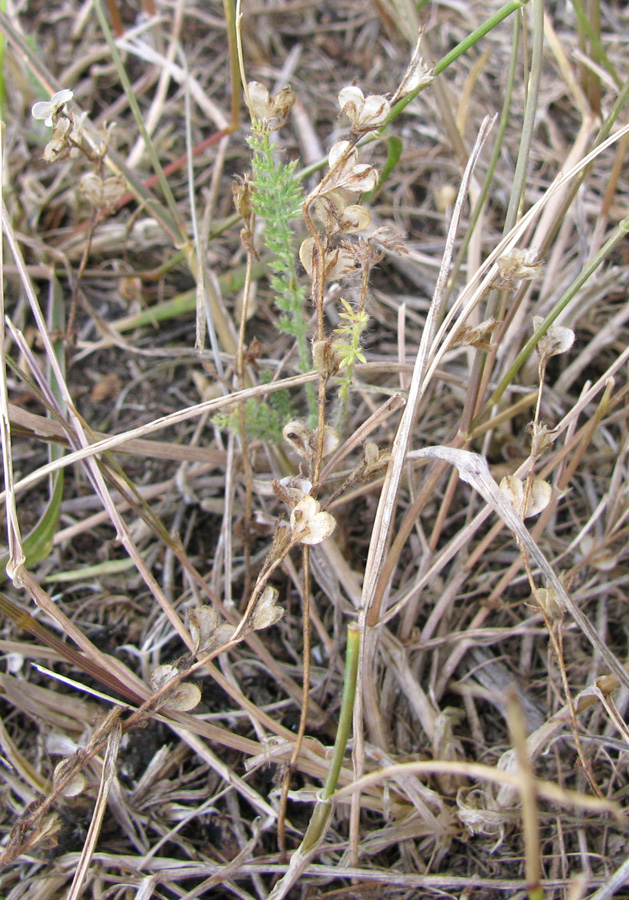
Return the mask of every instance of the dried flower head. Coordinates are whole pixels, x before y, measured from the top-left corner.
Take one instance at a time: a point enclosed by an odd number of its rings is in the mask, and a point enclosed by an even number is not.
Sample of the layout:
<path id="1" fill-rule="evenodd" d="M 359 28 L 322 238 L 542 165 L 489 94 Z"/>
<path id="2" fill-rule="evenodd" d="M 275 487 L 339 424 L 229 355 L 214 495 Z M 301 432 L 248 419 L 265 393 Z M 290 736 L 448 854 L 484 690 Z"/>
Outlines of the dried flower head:
<path id="1" fill-rule="evenodd" d="M 371 95 L 365 98 L 360 88 L 354 85 L 341 89 L 338 100 L 342 115 L 346 115 L 352 125 L 352 132 L 360 132 L 374 130 L 384 124 L 390 112 L 390 102 L 382 95 Z"/>
<path id="2" fill-rule="evenodd" d="M 575 337 L 575 333 L 569 328 L 551 324 L 547 331 L 539 340 L 537 344 L 537 351 L 540 357 L 547 358 L 567 352 L 573 344 Z M 533 316 L 533 327 L 536 332 L 542 326 L 544 319 L 539 316 Z"/>
<path id="3" fill-rule="evenodd" d="M 380 450 L 376 443 L 371 441 L 367 441 L 364 446 L 364 476 L 370 476 L 388 464 L 391 458 L 391 452 L 388 450 Z"/>
<path id="4" fill-rule="evenodd" d="M 279 621 L 284 616 L 284 609 L 277 604 L 279 593 L 276 588 L 269 585 L 265 588 L 258 601 L 251 615 L 251 623 L 254 630 L 259 630 L 267 628 Z"/>
<path id="5" fill-rule="evenodd" d="M 326 192 L 338 188 L 342 188 L 357 193 L 367 192 L 375 189 L 378 181 L 378 174 L 376 169 L 368 164 L 358 163 L 358 149 L 349 141 L 341 141 L 334 144 L 329 152 L 328 159 L 330 171 L 330 178 L 326 186 Z"/>
<path id="6" fill-rule="evenodd" d="M 284 440 L 288 443 L 297 454 L 308 461 L 311 461 L 318 447 L 318 430 L 313 432 L 302 419 L 293 419 L 284 426 L 283 433 Z M 322 453 L 324 457 L 333 452 L 339 444 L 340 439 L 335 429 L 329 425 L 324 425 Z M 280 486 L 287 480 L 283 479 Z M 306 479 L 300 479 L 304 484 Z M 300 490 L 303 485 L 299 484 Z"/>
<path id="7" fill-rule="evenodd" d="M 289 86 L 284 88 L 272 98 L 265 85 L 255 81 L 249 83 L 247 92 L 249 109 L 252 118 L 261 121 L 265 127 L 271 130 L 276 130 L 284 123 L 295 101 L 295 94 Z"/>
<path id="8" fill-rule="evenodd" d="M 323 269 L 323 281 L 327 282 L 344 277 L 357 270 L 356 256 L 350 247 L 344 245 L 324 252 L 322 263 Z M 313 237 L 309 237 L 302 242 L 299 252 L 300 261 L 309 276 L 313 278 L 317 248 L 317 243 Z"/>
<path id="9" fill-rule="evenodd" d="M 274 482 L 273 487 L 275 495 L 287 505 L 291 509 L 299 503 L 304 497 L 309 495 L 312 489 L 312 482 L 308 479 L 300 475 L 290 475 Z"/>
<path id="10" fill-rule="evenodd" d="M 312 347 L 312 355 L 314 367 L 321 376 L 327 380 L 338 373 L 341 367 L 343 356 L 334 345 L 332 336 L 327 339 L 313 342 Z"/>
<path id="11" fill-rule="evenodd" d="M 104 179 L 94 172 L 83 174 L 78 187 L 81 193 L 95 210 L 111 210 L 115 209 L 127 190 L 126 181 L 120 176 L 114 176 Z"/>
<path id="12" fill-rule="evenodd" d="M 551 586 L 547 586 L 549 587 L 536 589 L 535 594 L 538 603 L 549 619 L 557 621 L 563 619 L 563 608 L 556 590 Z"/>
<path id="13" fill-rule="evenodd" d="M 421 40 L 423 36 L 423 31 L 419 37 L 407 70 L 394 96 L 391 101 L 391 106 L 395 105 L 398 101 L 418 92 L 422 88 L 428 85 L 435 79 L 431 69 L 424 61 L 420 51 Z"/>
<path id="14" fill-rule="evenodd" d="M 180 711 L 188 711 L 199 704 L 201 697 L 201 692 L 197 686 L 189 682 L 180 682 L 174 684 L 172 689 L 165 694 L 162 700 L 162 706 Z M 161 689 L 180 673 L 174 665 L 164 664 L 156 668 L 153 672 L 150 679 L 151 688 L 156 692 Z"/>
<path id="15" fill-rule="evenodd" d="M 533 481 L 528 497 L 525 511 L 523 511 L 525 498 L 525 486 L 521 479 L 516 476 L 510 475 L 504 477 L 500 483 L 500 490 L 515 508 L 519 515 L 525 518 L 537 515 L 546 508 L 552 496 L 552 487 L 548 482 L 538 479 Z"/>
<path id="16" fill-rule="evenodd" d="M 314 212 L 323 225 L 328 235 L 340 233 L 348 234 L 363 231 L 370 223 L 370 212 L 361 205 L 349 203 L 349 193 L 341 188 L 333 191 L 326 192 L 314 202 Z"/>
<path id="17" fill-rule="evenodd" d="M 283 429 L 283 438 L 296 453 L 304 459 L 309 460 L 312 452 L 311 441 L 312 432 L 302 419 L 294 419 L 287 422 Z"/>
<path id="18" fill-rule="evenodd" d="M 321 510 L 320 503 L 313 497 L 307 496 L 296 505 L 291 514 L 290 523 L 293 540 L 309 545 L 313 545 L 323 542 L 335 531 L 336 521 L 333 516 L 326 512 Z"/>
<path id="19" fill-rule="evenodd" d="M 517 280 L 531 280 L 540 276 L 542 272 L 542 262 L 536 256 L 534 252 L 529 250 L 525 251 L 513 248 L 510 251 L 497 259 L 497 264 L 501 278 L 507 282 L 511 282 Z"/>
<path id="20" fill-rule="evenodd" d="M 491 316 L 476 326 L 472 326 L 462 325 L 457 331 L 454 337 L 454 346 L 472 346 L 484 352 L 490 352 L 492 348 L 491 340 L 491 336 L 495 330 L 499 328 L 502 323 Z"/>
<path id="21" fill-rule="evenodd" d="M 194 653 L 213 651 L 229 642 L 235 630 L 235 626 L 222 620 L 214 608 L 208 605 L 203 605 L 196 607 L 192 607 L 187 611 L 189 631 L 194 643 Z"/>
<path id="22" fill-rule="evenodd" d="M 52 140 L 46 144 L 44 149 L 43 158 L 47 163 L 53 163 L 60 159 L 66 158 L 69 154 L 71 149 L 69 138 L 71 123 L 70 118 L 62 117 L 55 122 Z"/>

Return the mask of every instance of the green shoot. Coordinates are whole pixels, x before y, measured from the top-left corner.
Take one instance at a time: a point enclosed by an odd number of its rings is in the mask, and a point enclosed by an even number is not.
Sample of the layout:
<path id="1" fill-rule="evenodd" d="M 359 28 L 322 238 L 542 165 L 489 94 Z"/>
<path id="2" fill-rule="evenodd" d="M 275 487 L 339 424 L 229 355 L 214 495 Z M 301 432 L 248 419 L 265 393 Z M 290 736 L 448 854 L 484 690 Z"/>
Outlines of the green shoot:
<path id="1" fill-rule="evenodd" d="M 264 219 L 264 235 L 266 246 L 275 255 L 270 264 L 272 272 L 270 283 L 275 295 L 275 304 L 281 314 L 277 326 L 279 330 L 294 337 L 296 341 L 300 371 L 305 372 L 312 368 L 308 339 L 308 323 L 305 309 L 306 293 L 304 286 L 299 283 L 296 266 L 296 257 L 293 231 L 290 226 L 291 220 L 300 216 L 303 199 L 296 173 L 297 161 L 286 163 L 276 161 L 269 131 L 258 120 L 254 120 L 254 130 L 248 142 L 253 151 L 253 204 L 255 211 Z M 313 386 L 308 384 L 307 391 L 309 414 L 314 415 L 317 408 Z"/>

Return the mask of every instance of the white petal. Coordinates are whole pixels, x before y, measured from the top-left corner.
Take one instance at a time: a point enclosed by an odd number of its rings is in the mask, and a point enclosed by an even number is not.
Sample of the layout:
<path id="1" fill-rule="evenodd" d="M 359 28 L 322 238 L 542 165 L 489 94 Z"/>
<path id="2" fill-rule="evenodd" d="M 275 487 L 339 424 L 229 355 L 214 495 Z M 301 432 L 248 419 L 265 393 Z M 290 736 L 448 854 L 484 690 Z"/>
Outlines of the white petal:
<path id="1" fill-rule="evenodd" d="M 277 605 L 279 593 L 275 587 L 267 586 L 260 597 L 252 615 L 252 625 L 255 631 L 266 628 L 274 624 L 281 619 L 284 614 L 283 608 Z"/>
<path id="2" fill-rule="evenodd" d="M 341 90 L 338 96 L 338 100 L 341 111 L 341 115 L 346 115 L 354 127 L 362 117 L 362 113 L 364 104 L 364 97 L 362 91 L 357 86 L 350 86 Z"/>
<path id="3" fill-rule="evenodd" d="M 547 482 L 540 479 L 533 482 L 528 501 L 525 517 L 529 517 L 537 515 L 543 511 L 548 505 L 552 496 L 552 486 Z"/>
<path id="4" fill-rule="evenodd" d="M 49 117 L 52 109 L 50 101 L 38 101 L 32 106 L 31 115 L 38 120 L 43 120 Z"/>
<path id="5" fill-rule="evenodd" d="M 362 91 L 358 86 L 352 85 L 342 89 L 338 95 L 338 101 L 341 111 L 347 103 L 353 103 L 357 106 L 364 104 L 364 96 Z"/>
<path id="6" fill-rule="evenodd" d="M 66 103 L 71 101 L 74 95 L 72 90 L 68 89 L 62 89 L 54 94 L 51 98 L 51 105 L 58 109 Z"/>
<path id="7" fill-rule="evenodd" d="M 314 258 L 315 241 L 313 237 L 308 237 L 302 243 L 299 252 L 299 257 L 303 267 L 308 275 L 312 277 L 314 266 L 313 256 Z"/>

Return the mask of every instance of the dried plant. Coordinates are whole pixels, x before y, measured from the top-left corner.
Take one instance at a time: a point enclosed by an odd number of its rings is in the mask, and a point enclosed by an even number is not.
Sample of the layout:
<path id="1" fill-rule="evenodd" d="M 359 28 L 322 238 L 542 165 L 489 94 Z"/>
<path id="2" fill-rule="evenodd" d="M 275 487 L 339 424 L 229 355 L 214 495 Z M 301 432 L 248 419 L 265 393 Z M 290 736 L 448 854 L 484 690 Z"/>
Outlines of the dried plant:
<path id="1" fill-rule="evenodd" d="M 2 757 L 0 896 L 10 899 L 91 895 L 297 897 L 378 891 L 392 897 L 444 895 L 612 898 L 626 881 L 627 673 L 623 632 L 627 555 L 627 284 L 626 69 L 621 39 L 629 24 L 623 4 L 572 2 L 559 14 L 541 0 L 512 0 L 492 13 L 486 4 L 364 4 L 255 6 L 152 2 L 133 5 L 70 2 L 54 11 L 17 5 L 0 12 L 0 101 L 3 109 L 2 388 L 0 392 L 6 532 L 0 719 Z"/>

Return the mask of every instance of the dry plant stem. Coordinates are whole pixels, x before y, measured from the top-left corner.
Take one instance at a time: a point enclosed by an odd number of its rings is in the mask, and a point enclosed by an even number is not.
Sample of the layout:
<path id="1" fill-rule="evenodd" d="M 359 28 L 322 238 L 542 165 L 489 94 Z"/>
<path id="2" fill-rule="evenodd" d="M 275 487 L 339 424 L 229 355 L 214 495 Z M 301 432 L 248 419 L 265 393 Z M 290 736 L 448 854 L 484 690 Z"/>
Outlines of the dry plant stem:
<path id="1" fill-rule="evenodd" d="M 283 670 L 264 644 L 255 633 L 246 634 L 246 640 L 256 655 L 263 663 L 274 678 L 297 704 L 301 704 L 302 700 L 301 690 L 293 680 Z M 173 549 L 182 566 L 189 576 L 226 620 L 233 623 L 233 611 L 227 608 L 208 588 L 206 581 L 191 563 L 181 544 L 176 544 Z M 323 717 L 324 713 L 320 707 L 313 702 L 312 707 L 313 714 L 318 717 Z"/>
<path id="2" fill-rule="evenodd" d="M 380 717 L 376 686 L 376 657 L 377 635 L 375 627 L 380 619 L 381 598 L 376 593 L 389 542 L 389 537 L 396 506 L 398 488 L 406 458 L 406 453 L 418 406 L 426 387 L 425 378 L 429 363 L 429 357 L 441 318 L 452 254 L 462 208 L 474 167 L 490 127 L 490 121 L 486 119 L 481 127 L 476 143 L 463 177 L 452 218 L 440 271 L 415 363 L 407 402 L 393 444 L 372 532 L 363 584 L 359 622 L 361 633 L 361 646 L 358 677 L 361 688 L 356 698 L 354 720 L 354 745 L 353 762 L 355 778 L 359 778 L 364 768 L 363 715 L 367 719 L 373 742 L 385 749 L 387 744 Z M 359 799 L 357 794 L 352 800 L 350 823 L 350 851 L 354 857 L 358 847 Z"/>
<path id="3" fill-rule="evenodd" d="M 405 513 L 399 528 L 392 543 L 390 551 L 384 563 L 377 590 L 378 595 L 385 591 L 404 546 L 424 506 L 434 494 L 435 489 L 447 468 L 444 464 L 437 462 L 429 473 L 418 495 Z M 418 591 L 414 601 L 406 602 L 399 630 L 399 636 L 402 641 L 407 641 L 416 622 L 417 604 L 421 598 Z M 454 448 L 461 448 L 464 443 L 463 435 L 457 435 L 450 445 Z M 396 607 L 396 613 L 402 611 L 402 607 Z"/>
<path id="4" fill-rule="evenodd" d="M 263 590 L 272 574 L 281 566 L 286 556 L 294 547 L 298 545 L 299 541 L 293 540 L 287 542 L 280 548 L 276 552 L 276 554 L 272 560 L 267 562 L 258 576 L 248 603 L 239 623 L 231 639 L 221 650 L 222 652 L 232 646 L 235 646 L 244 636 L 250 628 L 250 618 L 253 611 Z"/>
<path id="5" fill-rule="evenodd" d="M 423 587 L 431 581 L 456 554 L 464 543 L 468 543 L 490 513 L 490 508 L 484 507 L 470 524 L 467 535 L 451 541 L 438 555 L 410 593 L 411 598 L 418 596 Z M 507 587 L 511 583 L 522 563 L 519 558 L 508 570 L 485 602 L 485 606 L 477 613 L 468 630 L 473 633 L 475 629 L 479 628 Z M 441 697 L 458 664 L 470 645 L 470 641 L 462 641 L 452 653 L 443 669 L 435 690 L 436 697 Z M 610 381 L 606 372 L 596 385 L 585 393 L 583 397 L 557 429 L 558 434 L 580 415 L 604 384 L 606 397 L 611 388 L 605 381 Z M 581 453 L 590 442 L 591 436 L 584 439 L 584 434 L 592 432 L 592 424 L 590 420 L 558 454 L 557 463 L 566 458 L 581 457 Z M 474 549 L 465 563 L 466 572 L 473 571 L 503 526 L 501 521 L 495 524 Z M 534 541 L 541 534 L 555 507 L 550 505 L 542 513 L 532 533 Z M 389 612 L 383 621 L 388 621 L 409 602 L 408 595 L 400 600 Z M 570 464 L 569 472 L 564 471 L 557 485 L 559 492 L 569 484 L 574 470 Z M 611 371 L 621 368 L 629 358 L 629 347 L 614 364 Z M 539 475 L 546 479 L 556 463 L 552 462 Z M 526 470 L 526 463 L 515 474 L 520 477 Z M 602 399 L 598 409 L 607 408 L 607 403 Z M 598 413 L 594 417 L 598 422 Z M 422 640 L 426 639 L 422 632 Z"/>
<path id="6" fill-rule="evenodd" d="M 252 474 L 248 451 L 245 401 L 240 401 L 238 405 L 239 427 L 241 447 L 241 459 L 245 484 L 245 507 L 243 527 L 243 544 L 245 571 L 243 599 L 249 595 L 251 578 L 251 532 L 252 510 Z M 242 297 L 242 306 L 238 342 L 238 348 L 236 365 L 237 385 L 239 390 L 245 389 L 245 337 L 251 279 L 252 256 L 248 252 L 245 280 Z M 231 577 L 230 573 L 226 573 L 226 578 Z"/>
<path id="7" fill-rule="evenodd" d="M 0 857 L 0 865 L 9 862 L 25 850 L 29 842 L 28 835 L 23 843 L 22 836 L 35 828 L 55 802 L 88 761 L 101 752 L 108 742 L 112 726 L 117 722 L 121 711 L 116 708 L 95 732 L 86 748 L 78 750 L 65 767 L 62 774 L 56 779 L 54 788 L 47 797 L 36 801 L 31 810 L 23 816 L 12 834 L 10 842 Z M 125 733 L 146 723 L 154 714 L 163 699 L 187 673 L 181 673 L 148 698 L 121 726 L 121 731 Z M 191 718 L 173 711 L 172 715 L 175 720 Z M 197 751 L 201 756 L 205 756 L 205 748 L 199 744 Z M 188 742 L 198 740 L 186 734 L 185 738 Z M 200 723 L 203 731 L 207 731 L 207 725 Z M 273 815 L 273 811 L 267 807 L 267 812 Z M 210 727 L 210 731 L 218 730 Z"/>
<path id="8" fill-rule="evenodd" d="M 173 195 L 164 175 L 162 167 L 146 128 L 142 114 L 127 74 L 112 36 L 102 8 L 101 0 L 94 0 L 94 7 L 111 55 L 135 119 L 138 128 L 145 142 L 146 149 L 158 179 L 162 194 L 166 201 L 173 220 L 177 227 L 179 240 L 185 244 L 187 240 L 186 230 Z"/>
<path id="9" fill-rule="evenodd" d="M 461 478 L 474 487 L 501 518 L 514 534 L 517 540 L 540 569 L 549 584 L 555 591 L 563 607 L 568 610 L 590 642 L 601 654 L 606 663 L 622 684 L 629 689 L 629 675 L 625 668 L 602 640 L 589 620 L 571 598 L 541 551 L 524 526 L 515 509 L 506 499 L 491 475 L 486 460 L 482 456 L 466 451 L 456 450 L 446 447 L 431 447 L 408 453 L 410 458 L 441 458 L 458 467 Z"/>
<path id="10" fill-rule="evenodd" d="M 142 696 L 129 688 L 128 684 L 123 681 L 113 673 L 105 658 L 99 661 L 94 661 L 89 653 L 92 647 L 84 647 L 84 652 L 89 654 L 85 656 L 81 655 L 66 643 L 61 640 L 52 632 L 26 611 L 17 606 L 7 597 L 0 593 L 0 611 L 3 617 L 10 619 L 20 628 L 31 634 L 44 644 L 56 651 L 60 658 L 66 660 L 110 689 L 119 693 L 134 703 L 139 704 L 143 702 Z M 59 622 L 62 628 L 64 623 Z"/>
<path id="11" fill-rule="evenodd" d="M 464 201 L 474 167 L 491 124 L 487 118 L 481 127 L 474 150 L 471 155 L 459 190 L 437 283 L 415 363 L 407 403 L 393 445 L 391 462 L 388 467 L 375 521 L 366 568 L 363 607 L 367 613 L 366 624 L 373 626 L 380 620 L 380 601 L 374 599 L 375 589 L 386 550 L 392 521 L 396 506 L 396 499 L 407 447 L 417 408 L 425 389 L 424 381 L 428 364 L 428 359 L 442 315 L 442 308 L 456 234 Z"/>
<path id="12" fill-rule="evenodd" d="M 524 512 L 528 507 L 535 479 L 535 469 L 539 458 L 537 452 L 532 448 L 529 456 L 527 476 L 525 480 L 522 507 L 522 520 L 524 521 Z M 538 382 L 539 386 L 537 400 L 535 407 L 533 422 L 533 429 L 536 429 L 540 422 L 541 406 L 548 358 L 540 354 L 538 362 Z"/>
<path id="13" fill-rule="evenodd" d="M 566 705 L 570 718 L 570 722 L 578 758 L 584 773 L 593 791 L 599 798 L 603 798 L 603 794 L 597 784 L 591 766 L 585 756 L 579 733 L 576 709 L 573 700 L 565 664 L 561 626 L 561 619 L 557 622 L 551 621 L 547 613 L 540 604 L 540 611 L 548 631 L 550 641 L 560 674 Z M 534 590 L 532 575 L 528 571 L 530 584 Z"/>
<path id="14" fill-rule="evenodd" d="M 462 761 L 429 760 L 403 763 L 373 771 L 334 793 L 332 799 L 337 802 L 343 800 L 370 787 L 380 785 L 386 780 L 409 775 L 420 777 L 436 774 L 451 774 L 480 780 L 503 787 L 518 790 L 521 784 L 521 775 L 487 765 Z M 607 799 L 602 800 L 573 790 L 565 789 L 554 783 L 535 779 L 535 789 L 538 797 L 556 803 L 588 811 L 609 812 L 619 821 L 625 820 L 622 808 L 618 803 Z"/>
<path id="15" fill-rule="evenodd" d="M 597 269 L 608 257 L 629 232 L 629 218 L 625 218 L 618 225 L 614 233 L 584 269 L 554 305 L 551 313 L 546 316 L 541 326 L 537 329 L 518 354 L 516 359 L 507 371 L 483 408 L 483 413 L 497 403 L 512 382 L 516 374 L 531 354 L 541 338 L 572 299 L 576 296 L 578 292 L 589 280 Z"/>
<path id="16" fill-rule="evenodd" d="M 38 797 L 29 807 L 11 833 L 9 841 L 0 856 L 0 866 L 10 862 L 25 851 L 33 840 L 33 836 L 29 832 L 36 830 L 56 801 L 64 792 L 86 763 L 105 748 L 109 742 L 112 730 L 117 730 L 117 725 L 121 710 L 114 709 L 96 730 L 87 747 L 78 750 L 71 759 L 65 762 L 62 772 L 57 774 L 54 788 L 47 797 Z M 113 737 L 111 746 L 114 757 L 119 743 L 119 738 Z M 107 791 L 112 781 L 107 775 Z M 97 836 L 97 821 L 93 820 Z"/>
<path id="17" fill-rule="evenodd" d="M 568 458 L 569 462 L 556 484 L 556 488 L 559 493 L 567 490 L 601 422 L 608 413 L 613 380 L 609 379 L 601 399 L 593 416 L 582 427 L 573 438 L 540 473 L 541 479 L 546 479 L 552 471 L 564 458 Z M 507 570 L 487 598 L 487 605 L 493 605 L 512 581 L 521 565 L 521 560 L 516 560 Z M 466 565 L 474 566 L 486 548 L 496 536 L 502 526 L 500 522 L 491 529 L 489 534 L 473 552 Z M 554 505 L 543 510 L 532 532 L 535 541 L 541 535 L 549 520 L 555 507 Z"/>
<path id="18" fill-rule="evenodd" d="M 233 0 L 223 0 L 223 8 L 227 29 L 229 56 L 231 92 L 231 101 L 229 133 L 236 131 L 240 123 L 240 91 L 238 87 L 240 83 L 240 71 L 238 45 L 236 11 Z"/>
<path id="19" fill-rule="evenodd" d="M 361 290 L 357 310 L 359 314 L 365 309 L 371 265 L 370 252 L 370 248 L 367 244 L 362 270 L 361 281 Z M 344 395 L 341 405 L 335 417 L 335 423 L 339 422 L 339 428 L 344 432 L 346 431 L 345 424 L 348 419 L 348 413 L 349 395 Z M 355 361 L 351 361 L 347 368 L 347 377 L 351 381 L 355 367 Z"/>
<path id="20" fill-rule="evenodd" d="M 400 393 L 396 393 L 386 401 L 348 437 L 346 441 L 341 442 L 337 450 L 329 457 L 321 474 L 321 481 L 325 482 L 328 476 L 338 468 L 338 464 L 360 446 L 373 431 L 385 422 L 390 415 L 404 406 L 406 402 L 405 397 Z"/>
<path id="21" fill-rule="evenodd" d="M 98 794 L 92 817 L 79 862 L 76 868 L 72 884 L 67 896 L 67 900 L 79 900 L 83 895 L 83 885 L 94 853 L 107 806 L 107 802 L 111 785 L 117 773 L 116 764 L 122 736 L 122 728 L 116 716 L 107 737 L 105 754 Z"/>
<path id="22" fill-rule="evenodd" d="M 497 259 L 517 245 L 518 241 L 541 211 L 571 182 L 579 176 L 604 149 L 621 139 L 624 134 L 629 133 L 629 125 L 621 128 L 615 133 L 597 146 L 566 172 L 558 175 L 544 194 L 517 223 L 510 234 L 499 242 L 472 277 L 446 315 L 436 337 L 436 350 L 431 356 L 427 374 L 428 379 L 433 377 L 444 355 L 451 347 L 456 331 L 452 326 L 456 318 L 462 321 L 477 304 L 480 297 L 484 296 L 488 286 L 492 284 L 495 277 L 495 264 Z M 485 407 L 492 407 L 494 400 L 493 395 Z M 620 233 L 613 238 L 618 242 L 623 238 Z M 511 375 L 502 390 L 506 389 L 512 380 Z M 621 221 L 619 228 L 619 233 L 625 227 Z M 532 345 L 526 356 L 534 349 Z M 550 325 L 545 321 L 544 326 Z"/>
<path id="23" fill-rule="evenodd" d="M 537 804 L 537 794 L 533 769 L 527 750 L 524 718 L 515 689 L 508 689 L 507 694 L 507 716 L 511 741 L 514 748 L 520 779 L 519 789 L 522 803 L 523 829 L 523 836 L 525 852 L 525 871 L 529 900 L 543 900 L 543 891 L 541 881 L 540 837 L 539 814 Z"/>
<path id="24" fill-rule="evenodd" d="M 100 453 L 112 450 L 137 437 L 168 428 L 177 423 L 208 413 L 214 412 L 243 400 L 264 395 L 274 391 L 299 387 L 317 379 L 317 372 L 312 372 L 290 377 L 273 383 L 257 385 L 240 392 L 235 392 L 225 396 L 195 404 L 173 413 L 154 420 L 131 431 L 104 438 L 69 454 L 42 467 L 15 483 L 15 493 L 30 487 L 57 470 Z M 4 499 L 4 492 L 0 492 L 0 500 Z"/>
<path id="25" fill-rule="evenodd" d="M 548 748 L 556 735 L 565 729 L 566 724 L 571 724 L 574 711 L 566 706 L 556 713 L 527 738 L 527 755 L 533 761 Z M 574 698 L 573 709 L 577 716 L 597 705 L 601 702 L 601 696 L 610 695 L 618 690 L 619 684 L 617 679 L 612 675 L 597 679 L 596 685 L 587 687 Z M 496 798 L 497 805 L 501 809 L 513 806 L 518 789 L 504 785 L 499 791 Z M 499 762 L 499 768 L 506 771 L 513 772 L 517 771 L 517 762 L 514 751 L 510 750 L 503 754 Z"/>
<path id="26" fill-rule="evenodd" d="M 288 796 L 292 774 L 301 750 L 306 730 L 309 704 L 311 640 L 310 621 L 310 589 L 311 585 L 310 564 L 310 547 L 302 544 L 303 597 L 302 606 L 302 639 L 303 643 L 302 656 L 303 673 L 302 684 L 302 701 L 299 724 L 294 746 L 290 761 L 283 778 L 278 815 L 278 844 L 281 860 L 286 858 L 286 844 L 285 825 Z"/>
<path id="27" fill-rule="evenodd" d="M 587 899 L 589 900 L 610 900 L 617 895 L 618 891 L 629 883 L 629 857 L 616 870 L 613 874 L 606 879 L 606 883 Z"/>
<path id="28" fill-rule="evenodd" d="M 82 421 L 74 409 L 71 396 L 56 357 L 36 295 L 25 271 L 23 258 L 11 226 L 6 208 L 2 206 L 2 213 L 4 229 L 16 264 L 20 271 L 22 283 L 45 350 L 48 362 L 66 408 L 76 444 L 86 451 L 92 445 L 91 437 L 87 432 Z M 94 487 L 104 506 L 109 512 L 117 534 L 148 586 L 174 627 L 186 644 L 190 643 L 190 638 L 180 619 L 163 593 L 133 542 L 128 529 L 110 496 L 102 473 L 96 460 L 92 456 L 87 465 L 88 473 Z M 17 585 L 24 581 L 21 576 L 24 560 L 18 559 L 9 561 L 8 574 Z M 34 600 L 37 595 L 31 590 Z"/>
<path id="29" fill-rule="evenodd" d="M 318 185 L 304 200 L 302 212 L 307 227 L 314 241 L 313 255 L 312 300 L 316 312 L 317 322 L 317 342 L 325 339 L 324 284 L 324 249 L 321 237 L 315 226 L 310 213 L 310 207 L 321 193 L 336 171 L 344 165 L 354 150 L 358 137 L 350 135 L 347 148 L 337 161 L 335 166 L 331 167 Z M 327 378 L 321 371 L 318 375 L 318 401 L 317 444 L 312 465 L 311 478 L 314 487 L 313 494 L 318 490 L 322 465 L 325 431 L 327 388 Z"/>
<path id="30" fill-rule="evenodd" d="M 66 340 L 69 344 L 73 344 L 75 339 L 74 326 L 82 277 L 90 257 L 92 241 L 97 226 L 102 217 L 98 212 L 94 211 L 89 221 L 85 243 L 81 259 L 76 274 L 75 281 L 72 293 L 66 328 Z"/>
<path id="31" fill-rule="evenodd" d="M 0 388 L 0 426 L 5 494 L 5 502 L 9 555 L 9 560 L 17 561 L 25 559 L 17 511 L 16 498 L 14 487 L 11 427 L 6 376 L 7 372 L 5 321 L 4 241 L 0 239 L 0 377 L 2 381 Z M 5 127 L 3 122 L 0 126 L 0 204 L 4 209 L 4 143 Z"/>
<path id="32" fill-rule="evenodd" d="M 428 542 L 431 553 L 434 553 L 439 543 L 442 531 L 445 525 L 451 504 L 454 498 L 458 481 L 458 475 L 455 469 L 450 475 L 446 489 Z M 463 449 L 467 449 L 468 443 L 467 441 L 461 444 Z"/>

